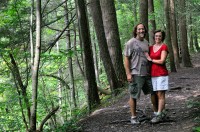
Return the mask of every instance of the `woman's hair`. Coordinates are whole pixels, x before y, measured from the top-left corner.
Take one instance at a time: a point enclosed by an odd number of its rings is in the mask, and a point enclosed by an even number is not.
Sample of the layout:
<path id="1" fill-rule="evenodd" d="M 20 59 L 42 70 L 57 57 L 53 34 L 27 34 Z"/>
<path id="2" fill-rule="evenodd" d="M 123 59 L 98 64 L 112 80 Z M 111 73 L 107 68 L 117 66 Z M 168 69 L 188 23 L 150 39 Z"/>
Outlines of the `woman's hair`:
<path id="1" fill-rule="evenodd" d="M 165 32 L 164 31 L 159 29 L 160 30 L 155 30 L 154 33 L 153 38 L 155 41 L 155 34 L 159 32 L 161 32 L 162 36 L 162 40 L 161 38 L 162 42 L 163 42 L 165 38 Z"/>
<path id="2" fill-rule="evenodd" d="M 134 27 L 133 31 L 133 35 L 135 39 L 137 35 L 137 29 L 138 25 L 142 24 L 143 25 L 145 30 L 145 33 L 144 38 L 146 36 L 147 30 L 144 24 L 140 23 L 139 23 Z"/>

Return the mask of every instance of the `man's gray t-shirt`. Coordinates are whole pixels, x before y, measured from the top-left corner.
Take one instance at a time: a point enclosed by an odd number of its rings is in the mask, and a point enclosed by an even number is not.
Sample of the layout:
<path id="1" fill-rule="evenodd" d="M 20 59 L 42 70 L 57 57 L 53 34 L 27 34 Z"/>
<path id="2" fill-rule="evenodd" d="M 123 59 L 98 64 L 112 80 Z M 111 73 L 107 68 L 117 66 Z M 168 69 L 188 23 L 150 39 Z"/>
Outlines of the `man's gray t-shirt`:
<path id="1" fill-rule="evenodd" d="M 124 54 L 125 56 L 130 58 L 130 64 L 131 74 L 133 75 L 137 75 L 144 76 L 149 75 L 149 64 L 144 53 L 147 52 L 149 52 L 149 48 L 148 43 L 146 40 L 141 41 L 135 38 L 130 39 L 125 45 L 124 52 Z"/>

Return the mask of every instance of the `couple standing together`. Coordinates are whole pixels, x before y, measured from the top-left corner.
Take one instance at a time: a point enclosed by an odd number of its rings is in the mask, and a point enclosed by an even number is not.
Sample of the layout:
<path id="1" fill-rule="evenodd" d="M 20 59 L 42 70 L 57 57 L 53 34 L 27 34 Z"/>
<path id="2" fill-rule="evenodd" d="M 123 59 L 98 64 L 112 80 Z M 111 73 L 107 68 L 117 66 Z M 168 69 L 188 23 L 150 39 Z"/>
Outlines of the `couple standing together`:
<path id="1" fill-rule="evenodd" d="M 146 39 L 145 41 L 145 37 L 147 30 L 144 25 L 140 23 L 140 24 L 136 25 L 133 31 L 133 37 L 126 43 L 124 51 L 124 57 L 125 55 L 124 64 L 125 68 L 127 77 L 127 81 L 129 82 L 129 88 L 130 98 L 129 102 L 131 114 L 131 123 L 134 124 L 140 124 L 140 123 L 136 114 L 136 100 L 140 98 L 141 89 L 145 95 L 151 94 L 151 101 L 153 105 L 154 116 L 151 120 L 151 123 L 157 123 L 162 121 L 165 116 L 165 91 L 168 90 L 168 72 L 165 63 L 168 53 L 168 49 L 167 45 L 163 43 L 165 36 L 165 32 L 161 30 L 156 30 L 153 37 L 154 41 L 153 45 L 149 47 Z"/>

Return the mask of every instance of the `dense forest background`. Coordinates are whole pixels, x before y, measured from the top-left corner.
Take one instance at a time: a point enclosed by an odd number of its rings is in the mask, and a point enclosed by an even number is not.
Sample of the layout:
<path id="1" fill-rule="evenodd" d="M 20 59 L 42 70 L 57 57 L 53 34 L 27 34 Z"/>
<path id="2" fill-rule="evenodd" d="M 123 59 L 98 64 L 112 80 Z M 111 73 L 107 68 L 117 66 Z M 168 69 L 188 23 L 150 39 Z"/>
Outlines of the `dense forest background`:
<path id="1" fill-rule="evenodd" d="M 88 114 L 104 100 L 117 96 L 126 87 L 126 77 L 123 65 L 123 51 L 124 45 L 132 36 L 132 31 L 135 24 L 142 22 L 148 29 L 148 34 L 145 38 L 153 45 L 152 32 L 156 29 L 163 29 L 166 33 L 166 38 L 165 43 L 168 44 L 169 50 L 168 67 L 170 72 L 177 72 L 178 69 L 184 67 L 192 67 L 189 54 L 200 51 L 199 42 L 200 26 L 200 0 L 194 0 L 117 0 L 34 0 L 1 0 L 0 9 L 0 81 L 0 131 L 62 131 L 76 128 L 75 124 L 81 116 Z M 102 94 L 106 95 L 103 99 Z"/>

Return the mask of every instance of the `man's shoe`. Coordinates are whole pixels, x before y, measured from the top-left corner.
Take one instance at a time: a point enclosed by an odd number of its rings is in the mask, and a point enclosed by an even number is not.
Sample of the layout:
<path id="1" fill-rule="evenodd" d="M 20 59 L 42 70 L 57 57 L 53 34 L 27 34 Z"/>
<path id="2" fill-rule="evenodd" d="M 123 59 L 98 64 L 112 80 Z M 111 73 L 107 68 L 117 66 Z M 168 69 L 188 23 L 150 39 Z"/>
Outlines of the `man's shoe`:
<path id="1" fill-rule="evenodd" d="M 140 123 L 137 117 L 133 118 L 131 118 L 131 124 L 135 125 L 139 125 Z"/>

